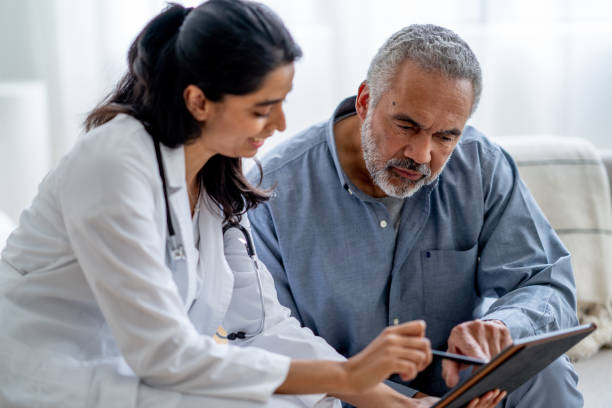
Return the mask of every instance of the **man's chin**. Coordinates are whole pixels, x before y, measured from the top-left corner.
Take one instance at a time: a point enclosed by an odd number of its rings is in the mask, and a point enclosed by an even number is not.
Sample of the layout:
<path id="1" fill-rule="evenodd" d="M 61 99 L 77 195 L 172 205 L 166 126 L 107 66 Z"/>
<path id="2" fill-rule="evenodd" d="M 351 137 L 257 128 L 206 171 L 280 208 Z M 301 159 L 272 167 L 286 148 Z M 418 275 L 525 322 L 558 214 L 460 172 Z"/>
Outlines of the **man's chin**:
<path id="1" fill-rule="evenodd" d="M 408 198 L 416 194 L 421 188 L 434 182 L 438 176 L 437 174 L 433 177 L 428 177 L 424 176 L 415 182 L 402 177 L 393 177 L 388 179 L 383 183 L 377 184 L 380 189 L 382 190 L 389 196 L 397 198 Z"/>
<path id="2" fill-rule="evenodd" d="M 422 187 L 425 184 L 421 182 L 417 182 L 409 186 L 396 186 L 387 184 L 383 186 L 378 186 L 389 196 L 397 198 L 408 198 L 412 196 L 418 192 Z"/>

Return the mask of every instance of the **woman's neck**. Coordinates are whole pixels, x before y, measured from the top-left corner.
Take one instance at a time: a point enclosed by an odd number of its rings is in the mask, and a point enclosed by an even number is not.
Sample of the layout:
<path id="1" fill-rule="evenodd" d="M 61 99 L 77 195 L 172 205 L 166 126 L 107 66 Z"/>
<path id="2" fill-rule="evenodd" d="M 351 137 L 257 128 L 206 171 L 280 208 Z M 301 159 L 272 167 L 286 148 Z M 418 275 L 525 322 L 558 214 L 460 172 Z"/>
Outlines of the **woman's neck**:
<path id="1" fill-rule="evenodd" d="M 207 150 L 201 141 L 203 139 L 199 138 L 194 141 L 184 144 L 185 166 L 185 173 L 186 183 L 190 204 L 191 213 L 193 216 L 200 192 L 200 183 L 198 179 L 198 174 L 207 162 L 214 154 Z"/>

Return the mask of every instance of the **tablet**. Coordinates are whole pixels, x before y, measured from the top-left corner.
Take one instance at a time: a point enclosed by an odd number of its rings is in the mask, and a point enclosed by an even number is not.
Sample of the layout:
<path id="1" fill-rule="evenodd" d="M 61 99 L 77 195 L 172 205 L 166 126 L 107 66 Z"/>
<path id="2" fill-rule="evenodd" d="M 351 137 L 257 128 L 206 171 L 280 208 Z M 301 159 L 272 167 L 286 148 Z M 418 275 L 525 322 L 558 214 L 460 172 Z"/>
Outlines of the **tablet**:
<path id="1" fill-rule="evenodd" d="M 547 333 L 518 340 L 503 350 L 488 363 L 478 368 L 467 378 L 449 391 L 433 407 L 459 408 L 466 406 L 471 400 L 493 389 L 500 389 L 510 393 L 550 364 L 562 354 L 596 329 L 596 325 L 590 324 Z"/>

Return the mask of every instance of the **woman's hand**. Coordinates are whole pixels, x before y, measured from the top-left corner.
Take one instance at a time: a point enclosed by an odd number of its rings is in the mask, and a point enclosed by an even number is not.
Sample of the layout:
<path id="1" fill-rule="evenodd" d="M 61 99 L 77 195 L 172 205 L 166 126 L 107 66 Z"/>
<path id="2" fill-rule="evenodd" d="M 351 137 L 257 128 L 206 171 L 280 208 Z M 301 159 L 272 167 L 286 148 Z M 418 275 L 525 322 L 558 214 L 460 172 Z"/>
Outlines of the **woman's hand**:
<path id="1" fill-rule="evenodd" d="M 346 361 L 298 360 L 292 360 L 285 381 L 276 389 L 275 393 L 288 394 L 298 394 L 325 393 L 336 396 L 364 394 L 374 390 L 384 380 L 393 374 L 399 374 L 404 381 L 411 380 L 431 362 L 432 358 L 430 343 L 425 336 L 425 323 L 421 321 L 415 321 L 388 327 L 362 351 Z"/>
<path id="2" fill-rule="evenodd" d="M 412 321 L 400 325 L 388 327 L 363 350 L 342 364 L 346 374 L 348 392 L 359 392 L 375 386 L 393 374 L 399 374 L 403 381 L 408 381 L 416 377 L 417 373 L 421 371 L 431 363 L 432 357 L 430 343 L 425 336 L 425 323 L 421 321 Z"/>

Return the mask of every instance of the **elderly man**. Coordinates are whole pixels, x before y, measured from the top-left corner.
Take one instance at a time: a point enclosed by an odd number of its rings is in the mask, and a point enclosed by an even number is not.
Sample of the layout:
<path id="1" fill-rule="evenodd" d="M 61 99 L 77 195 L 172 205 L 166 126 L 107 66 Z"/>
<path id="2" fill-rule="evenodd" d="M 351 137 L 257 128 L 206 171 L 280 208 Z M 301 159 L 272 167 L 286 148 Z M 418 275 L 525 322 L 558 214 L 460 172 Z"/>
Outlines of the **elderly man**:
<path id="1" fill-rule="evenodd" d="M 269 153 L 263 161 L 264 187 L 276 186 L 273 199 L 249 213 L 259 256 L 275 277 L 280 302 L 288 306 L 296 317 L 347 357 L 359 352 L 388 324 L 423 318 L 433 348 L 489 359 L 514 339 L 577 325 L 575 287 L 568 253 L 520 179 L 515 163 L 507 153 L 465 122 L 477 107 L 482 88 L 480 64 L 467 44 L 452 31 L 432 25 L 412 25 L 393 35 L 379 50 L 356 96 L 342 101 L 328 122 L 313 126 Z M 582 407 L 582 397 L 576 388 L 577 377 L 566 357 L 562 357 L 506 398 L 505 407 Z M 447 360 L 435 362 L 408 385 L 425 394 L 439 396 L 458 382 L 460 366 Z M 258 171 L 251 171 L 250 179 L 258 182 Z M 496 298 L 492 304 L 483 302 L 488 297 Z"/>

